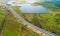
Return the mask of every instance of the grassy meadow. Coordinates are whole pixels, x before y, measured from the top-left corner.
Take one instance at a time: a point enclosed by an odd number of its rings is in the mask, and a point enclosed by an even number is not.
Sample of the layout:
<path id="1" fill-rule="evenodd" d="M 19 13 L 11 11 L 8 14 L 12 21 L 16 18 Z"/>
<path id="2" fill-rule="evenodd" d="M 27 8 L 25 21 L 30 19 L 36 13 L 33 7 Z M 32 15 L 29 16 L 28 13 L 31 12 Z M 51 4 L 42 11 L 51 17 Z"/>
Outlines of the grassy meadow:
<path id="1" fill-rule="evenodd" d="M 5 29 L 3 31 L 2 36 L 41 36 L 39 35 L 31 30 L 32 29 L 27 28 L 27 26 L 23 25 L 23 23 L 22 22 L 18 22 L 16 18 L 10 13 L 9 14 L 6 19 L 7 19 L 6 22 Z"/>
<path id="2" fill-rule="evenodd" d="M 7 12 L 4 8 L 4 10 L 0 10 L 0 33 L 2 28 L 4 22 L 3 22 L 6 15 L 6 11 Z"/>
<path id="3" fill-rule="evenodd" d="M 37 26 L 50 32 L 54 33 L 58 35 L 60 35 L 60 13 L 58 12 L 50 11 L 50 13 L 38 13 L 40 14 L 32 13 L 29 14 L 25 13 L 25 14 L 20 11 L 19 8 L 20 7 L 13 7 L 13 8 L 18 14 L 24 18 L 29 22 L 32 23 Z"/>

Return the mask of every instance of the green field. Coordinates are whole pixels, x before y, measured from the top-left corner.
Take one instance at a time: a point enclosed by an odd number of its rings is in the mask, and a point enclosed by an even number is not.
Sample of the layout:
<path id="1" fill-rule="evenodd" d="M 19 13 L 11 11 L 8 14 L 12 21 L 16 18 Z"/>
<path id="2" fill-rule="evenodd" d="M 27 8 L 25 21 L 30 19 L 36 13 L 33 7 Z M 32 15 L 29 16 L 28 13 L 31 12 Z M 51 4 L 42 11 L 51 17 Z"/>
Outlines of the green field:
<path id="1" fill-rule="evenodd" d="M 10 13 L 9 14 L 6 19 L 7 19 L 5 25 L 6 23 L 5 28 L 3 31 L 2 36 L 41 36 L 39 35 L 31 30 L 32 29 L 27 28 L 27 26 L 23 25 L 23 23 L 22 22 L 18 22 L 16 18 Z"/>
<path id="2" fill-rule="evenodd" d="M 0 31 L 2 28 L 4 22 L 3 22 L 6 15 L 6 10 L 4 9 L 4 10 L 0 10 Z M 1 31 L 0 32 L 1 32 Z"/>
<path id="3" fill-rule="evenodd" d="M 50 32 L 54 33 L 58 35 L 60 35 L 60 13 L 58 12 L 50 11 L 50 13 L 44 13 L 34 14 L 36 13 L 32 14 L 26 14 L 28 13 L 25 14 L 21 13 L 21 12 L 18 7 L 13 7 L 13 8 L 18 14 L 24 18 L 29 22 L 32 23 L 37 26 Z"/>

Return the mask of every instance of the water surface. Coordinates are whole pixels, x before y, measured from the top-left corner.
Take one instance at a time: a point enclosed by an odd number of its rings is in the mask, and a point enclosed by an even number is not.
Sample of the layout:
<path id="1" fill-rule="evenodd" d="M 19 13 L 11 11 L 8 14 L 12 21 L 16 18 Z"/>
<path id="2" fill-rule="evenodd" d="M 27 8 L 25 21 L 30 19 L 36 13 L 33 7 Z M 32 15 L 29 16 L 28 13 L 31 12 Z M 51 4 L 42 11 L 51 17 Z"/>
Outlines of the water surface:
<path id="1" fill-rule="evenodd" d="M 30 4 L 20 4 L 17 6 L 20 6 L 20 11 L 21 9 L 22 13 L 47 13 L 49 10 L 48 9 L 43 7 L 42 5 L 36 6 L 34 6 Z"/>
<path id="2" fill-rule="evenodd" d="M 14 6 L 20 6 L 20 11 L 21 9 L 22 13 L 45 13 L 49 12 L 49 10 L 41 5 L 35 6 L 31 5 L 35 2 L 26 2 L 28 3 L 21 4 L 17 4 Z M 9 1 L 8 4 L 14 5 L 14 1 Z"/>

